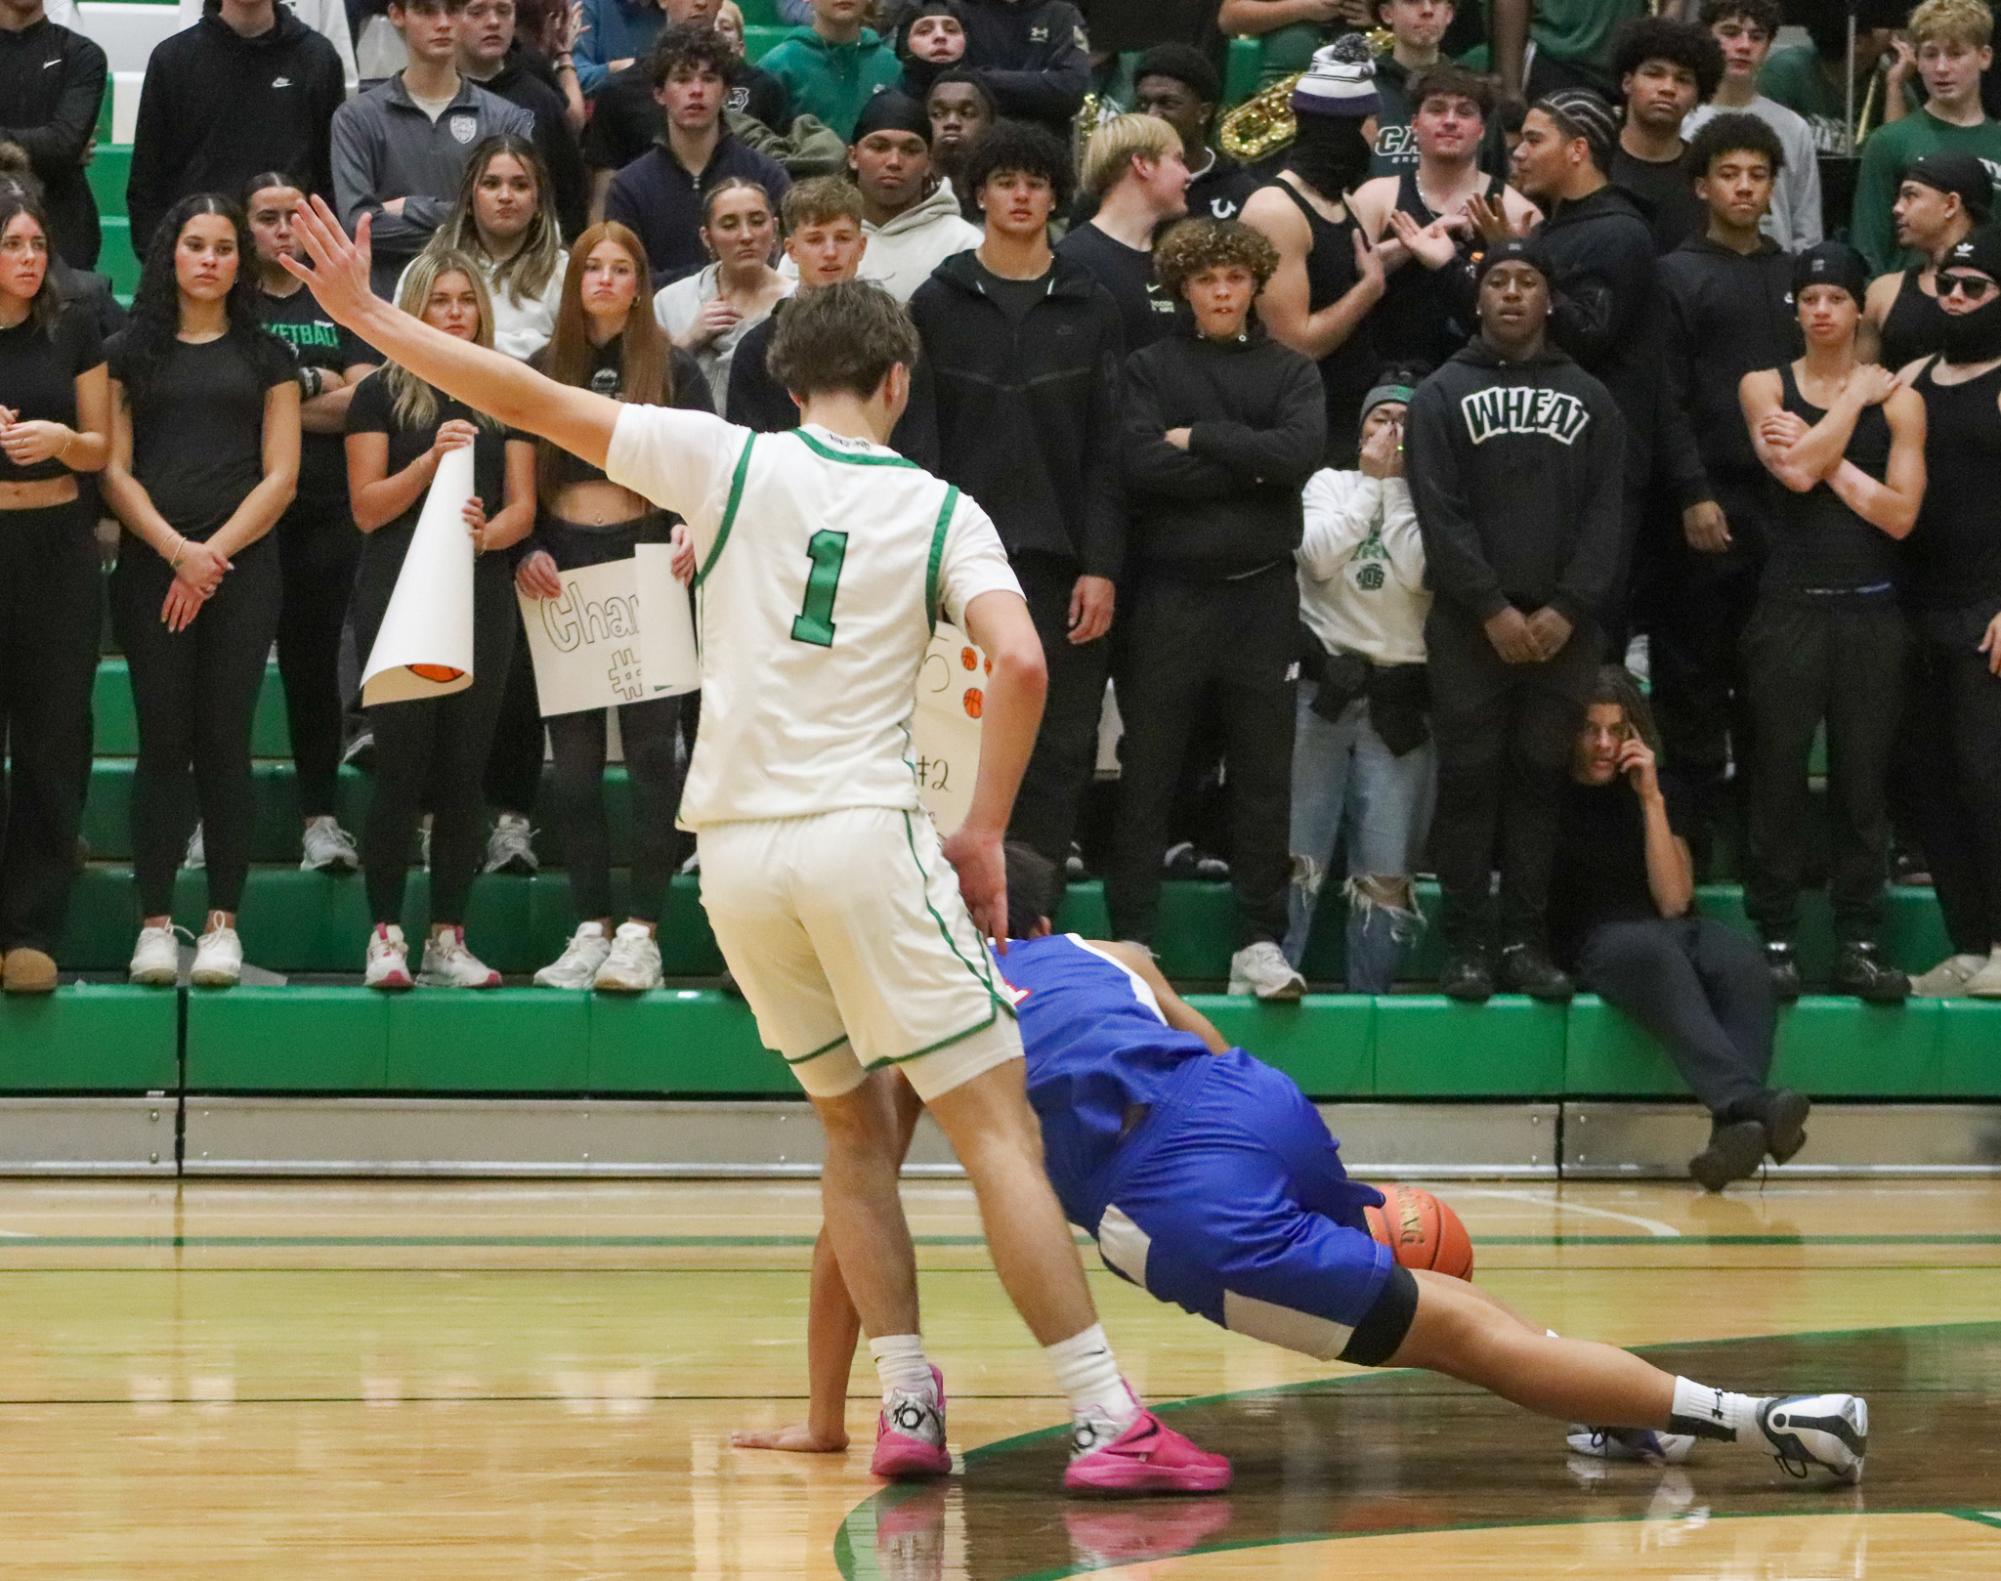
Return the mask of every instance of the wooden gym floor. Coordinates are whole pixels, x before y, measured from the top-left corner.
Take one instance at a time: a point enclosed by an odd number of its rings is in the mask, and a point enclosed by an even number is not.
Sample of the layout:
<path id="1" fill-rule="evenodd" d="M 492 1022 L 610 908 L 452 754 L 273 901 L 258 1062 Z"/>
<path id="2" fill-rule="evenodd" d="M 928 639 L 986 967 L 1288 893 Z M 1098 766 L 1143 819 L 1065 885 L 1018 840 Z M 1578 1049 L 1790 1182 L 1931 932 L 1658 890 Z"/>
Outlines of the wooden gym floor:
<path id="1" fill-rule="evenodd" d="M 2001 1564 L 2001 1184 L 1933 1180 L 1779 1184 L 1711 1200 L 1678 1186 L 1445 1186 L 1475 1237 L 1482 1283 L 1559 1330 L 1649 1348 L 1664 1365 L 1730 1388 L 1859 1389 L 1872 1401 L 1873 1456 L 1860 1488 L 1825 1491 L 1726 1448 L 1671 1472 L 1568 1461 L 1558 1428 L 1462 1388 L 1411 1374 L 1359 1375 L 1235 1338 L 1152 1302 L 1087 1260 L 1107 1324 L 1135 1386 L 1238 1465 L 1238 1487 L 1224 1499 L 1102 1505 L 1059 1496 L 1061 1402 L 994 1281 L 962 1186 L 910 1184 L 931 1350 L 945 1368 L 963 1474 L 929 1491 L 879 1490 L 865 1472 L 874 1411 L 866 1360 L 855 1376 L 847 1456 L 806 1458 L 732 1451 L 728 1432 L 801 1414 L 806 1265 L 817 1220 L 815 1188 L 798 1183 L 0 1185 L 0 1576 L 48 1578 L 396 1578 L 823 1577 L 942 1581 L 1107 1572 L 1129 1578 L 1476 1577 L 1989 1578 Z"/>

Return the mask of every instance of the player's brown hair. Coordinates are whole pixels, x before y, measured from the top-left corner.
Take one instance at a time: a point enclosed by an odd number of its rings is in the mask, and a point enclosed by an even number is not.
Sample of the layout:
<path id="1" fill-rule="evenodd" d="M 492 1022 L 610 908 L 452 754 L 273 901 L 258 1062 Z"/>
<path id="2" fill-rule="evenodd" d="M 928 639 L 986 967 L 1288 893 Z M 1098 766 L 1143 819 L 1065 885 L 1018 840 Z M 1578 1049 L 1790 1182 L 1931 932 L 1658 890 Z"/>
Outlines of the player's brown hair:
<path id="1" fill-rule="evenodd" d="M 768 370 L 788 392 L 802 400 L 819 393 L 848 392 L 865 399 L 875 393 L 893 365 L 914 366 L 921 348 L 917 330 L 905 309 L 878 284 L 848 280 L 791 298 L 778 320 L 767 357 Z"/>

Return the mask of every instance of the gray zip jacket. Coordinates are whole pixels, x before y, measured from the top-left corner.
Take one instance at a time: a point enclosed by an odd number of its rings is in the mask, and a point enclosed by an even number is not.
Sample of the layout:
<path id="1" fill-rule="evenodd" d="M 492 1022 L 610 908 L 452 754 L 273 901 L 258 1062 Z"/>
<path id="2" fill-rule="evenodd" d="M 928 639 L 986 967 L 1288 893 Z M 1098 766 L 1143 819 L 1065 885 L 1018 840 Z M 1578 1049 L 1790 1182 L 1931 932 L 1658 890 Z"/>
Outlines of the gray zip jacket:
<path id="1" fill-rule="evenodd" d="M 331 162 L 336 209 L 350 232 L 364 213 L 372 216 L 375 289 L 386 296 L 406 262 L 418 252 L 450 214 L 471 150 L 485 137 L 511 132 L 533 139 L 532 114 L 462 77 L 458 94 L 435 122 L 409 97 L 400 73 L 368 92 L 343 104 L 333 117 Z M 407 200 L 402 215 L 389 214 L 382 205 L 399 195 Z"/>

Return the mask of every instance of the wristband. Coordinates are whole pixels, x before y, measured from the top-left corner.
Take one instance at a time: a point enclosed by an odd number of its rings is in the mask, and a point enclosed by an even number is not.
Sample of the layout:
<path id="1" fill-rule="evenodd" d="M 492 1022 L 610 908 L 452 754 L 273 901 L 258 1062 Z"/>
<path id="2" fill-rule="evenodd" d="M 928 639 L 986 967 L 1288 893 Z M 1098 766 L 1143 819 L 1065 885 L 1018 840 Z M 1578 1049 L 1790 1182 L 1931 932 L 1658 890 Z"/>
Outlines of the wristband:
<path id="1" fill-rule="evenodd" d="M 295 371 L 303 394 L 307 400 L 316 397 L 322 392 L 324 381 L 322 370 L 316 366 L 302 365 Z"/>

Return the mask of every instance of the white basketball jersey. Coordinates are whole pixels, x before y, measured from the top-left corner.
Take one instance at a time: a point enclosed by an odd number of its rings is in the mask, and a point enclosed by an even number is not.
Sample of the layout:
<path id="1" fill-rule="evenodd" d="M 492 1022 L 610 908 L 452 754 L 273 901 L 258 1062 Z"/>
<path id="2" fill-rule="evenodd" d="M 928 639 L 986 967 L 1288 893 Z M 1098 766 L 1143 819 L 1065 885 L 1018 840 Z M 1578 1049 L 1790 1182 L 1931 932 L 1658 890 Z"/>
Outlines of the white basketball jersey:
<path id="1" fill-rule="evenodd" d="M 962 623 L 965 605 L 985 591 L 1020 592 L 993 524 L 975 502 L 890 450 L 814 428 L 764 435 L 702 414 L 633 405 L 620 414 L 607 457 L 606 474 L 687 520 L 697 553 L 697 634 L 701 653 L 702 711 L 698 743 L 681 800 L 680 825 L 691 830 L 726 821 L 789 818 L 854 807 L 918 808 L 921 802 L 909 748 L 917 677 L 938 615 Z"/>

